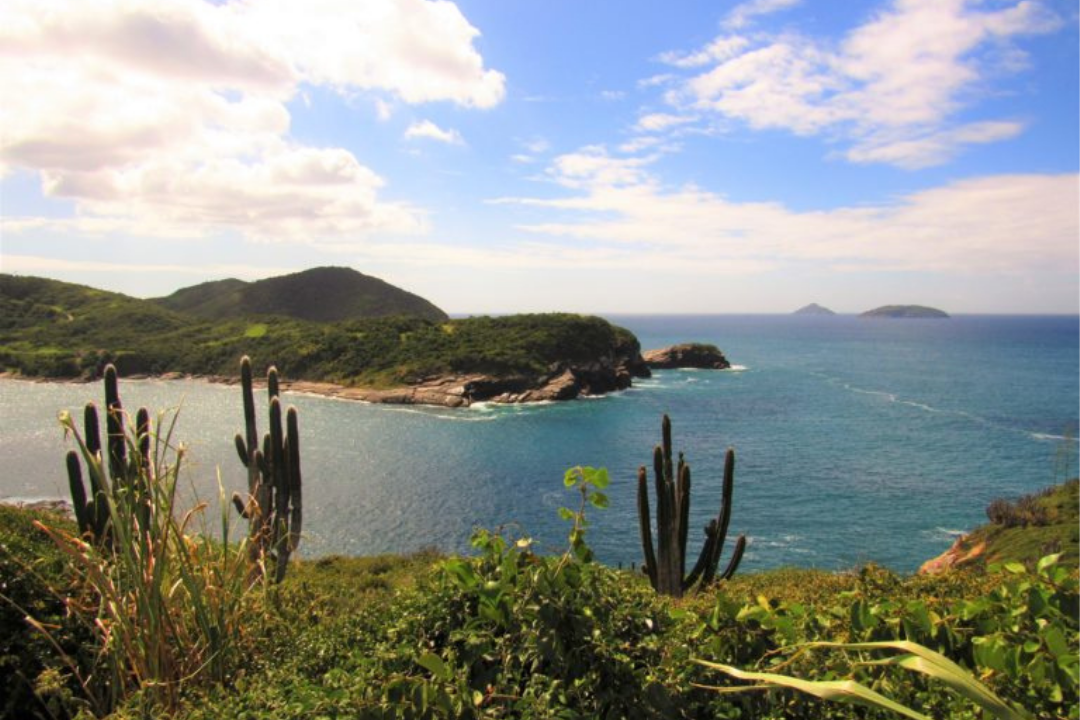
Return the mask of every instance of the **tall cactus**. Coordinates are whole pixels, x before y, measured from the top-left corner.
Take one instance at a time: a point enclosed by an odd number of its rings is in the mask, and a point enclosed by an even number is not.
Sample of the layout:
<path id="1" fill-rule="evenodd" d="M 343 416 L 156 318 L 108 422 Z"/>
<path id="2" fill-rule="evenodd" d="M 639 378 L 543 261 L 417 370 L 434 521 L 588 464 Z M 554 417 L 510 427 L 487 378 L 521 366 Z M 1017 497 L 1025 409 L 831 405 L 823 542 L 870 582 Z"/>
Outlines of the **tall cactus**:
<path id="1" fill-rule="evenodd" d="M 662 421 L 662 443 L 654 449 L 654 470 L 656 494 L 656 542 L 654 547 L 648 488 L 648 473 L 644 466 L 639 467 L 637 501 L 646 572 L 654 589 L 659 593 L 679 598 L 693 588 L 703 589 L 714 580 L 730 521 L 733 490 L 734 450 L 728 449 L 725 459 L 721 504 L 717 517 L 709 522 L 705 529 L 706 538 L 698 559 L 690 573 L 686 575 L 686 551 L 688 535 L 691 479 L 690 468 L 680 452 L 677 464 L 673 463 L 670 418 L 665 414 Z M 720 578 L 729 579 L 737 569 L 745 549 L 746 538 L 741 534 L 737 539 L 734 552 Z"/>
<path id="2" fill-rule="evenodd" d="M 241 382 L 246 433 L 235 435 L 235 443 L 241 462 L 248 470 L 248 492 L 246 500 L 235 492 L 232 499 L 239 513 L 249 521 L 249 557 L 252 569 L 251 580 L 257 579 L 266 560 L 273 564 L 274 581 L 279 582 L 284 578 L 291 554 L 299 544 L 302 524 L 302 479 L 300 463 L 298 420 L 296 408 L 288 407 L 283 429 L 278 374 L 276 368 L 269 368 L 267 381 L 269 400 L 270 431 L 263 436 L 261 450 L 256 422 L 251 360 L 245 355 L 241 361 Z"/>
<path id="3" fill-rule="evenodd" d="M 90 401 L 84 408 L 84 441 L 89 485 L 89 496 L 83 479 L 79 453 L 74 450 L 67 452 L 66 464 L 74 514 L 81 534 L 91 536 L 96 543 L 110 542 L 109 520 L 109 495 L 117 503 L 126 492 L 124 501 L 136 503 L 136 519 L 144 530 L 148 527 L 150 511 L 148 483 L 151 479 L 150 442 L 152 428 L 148 411 L 144 408 L 138 409 L 134 441 L 129 441 L 119 394 L 116 368 L 110 364 L 105 367 L 103 380 L 105 392 L 107 462 L 102 456 L 102 443 L 97 405 Z M 134 451 L 129 459 L 127 450 L 130 443 Z"/>

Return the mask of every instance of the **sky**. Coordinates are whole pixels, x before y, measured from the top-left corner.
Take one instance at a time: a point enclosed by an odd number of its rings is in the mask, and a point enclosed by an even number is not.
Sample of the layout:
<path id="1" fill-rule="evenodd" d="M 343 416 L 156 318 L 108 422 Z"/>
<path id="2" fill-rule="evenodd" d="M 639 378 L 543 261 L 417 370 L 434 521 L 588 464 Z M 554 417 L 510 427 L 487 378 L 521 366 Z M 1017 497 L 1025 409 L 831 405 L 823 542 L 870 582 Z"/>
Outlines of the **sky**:
<path id="1" fill-rule="evenodd" d="M 0 272 L 57 278 L 147 298 L 228 276 L 252 280 L 325 265 L 348 266 L 421 295 L 452 314 L 557 311 L 604 313 L 787 313 L 813 301 L 845 313 L 889 304 L 924 303 L 956 313 L 1077 313 L 1080 309 L 1080 37 L 1076 0 L 752 0 L 746 1 L 546 0 L 4 0 L 0 5 Z"/>

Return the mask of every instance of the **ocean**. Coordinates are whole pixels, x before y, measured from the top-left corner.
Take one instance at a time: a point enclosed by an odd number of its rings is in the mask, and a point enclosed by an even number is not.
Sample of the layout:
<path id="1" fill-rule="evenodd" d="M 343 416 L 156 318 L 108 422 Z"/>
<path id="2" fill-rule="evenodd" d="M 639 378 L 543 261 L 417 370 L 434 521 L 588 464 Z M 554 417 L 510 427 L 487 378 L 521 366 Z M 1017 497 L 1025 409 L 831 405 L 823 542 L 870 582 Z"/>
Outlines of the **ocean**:
<path id="1" fill-rule="evenodd" d="M 564 403 L 517 406 L 482 405 L 463 410 L 382 406 L 291 394 L 285 400 L 299 409 L 304 483 L 304 557 L 405 552 L 428 547 L 465 552 L 473 528 L 482 527 L 533 538 L 545 551 L 562 552 L 570 526 L 557 516 L 560 506 L 577 507 L 578 498 L 562 486 L 563 472 L 576 464 L 608 468 L 610 508 L 588 510 L 587 540 L 602 563 L 629 565 L 642 560 L 635 502 L 637 467 L 650 465 L 663 413 L 671 415 L 675 449 L 684 452 L 693 472 L 691 552 L 695 558 L 706 522 L 718 511 L 723 455 L 728 447 L 736 449 L 735 495 L 729 542 L 741 532 L 750 540 L 741 571 L 790 566 L 850 569 L 871 561 L 905 573 L 947 548 L 958 534 L 985 521 L 984 509 L 993 498 L 1018 496 L 1077 475 L 1076 435 L 1080 389 L 1080 318 L 1073 316 L 956 316 L 948 320 L 867 320 L 849 316 L 607 316 L 635 333 L 646 349 L 686 341 L 715 342 L 736 367 L 726 371 L 660 371 L 621 393 Z M 66 497 L 65 440 L 55 417 L 64 408 L 77 415 L 87 400 L 103 402 L 101 384 L 30 383 L 0 379 L 0 500 Z M 121 380 L 124 407 L 178 410 L 175 436 L 189 448 L 184 493 L 216 503 L 220 491 L 243 490 L 246 480 L 231 439 L 243 427 L 240 390 L 203 381 Z M 264 404 L 259 411 L 260 431 L 266 427 Z"/>

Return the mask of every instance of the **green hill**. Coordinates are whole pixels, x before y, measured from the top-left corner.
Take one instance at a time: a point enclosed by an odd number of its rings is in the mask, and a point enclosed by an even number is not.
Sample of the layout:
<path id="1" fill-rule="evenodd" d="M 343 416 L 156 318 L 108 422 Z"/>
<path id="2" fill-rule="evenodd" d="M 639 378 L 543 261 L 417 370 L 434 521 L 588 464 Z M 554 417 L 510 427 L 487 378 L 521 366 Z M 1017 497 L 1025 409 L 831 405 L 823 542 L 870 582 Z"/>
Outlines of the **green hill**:
<path id="1" fill-rule="evenodd" d="M 633 334 L 600 318 L 567 314 L 548 314 L 442 320 L 416 316 L 365 317 L 335 322 L 319 322 L 276 315 L 207 319 L 165 308 L 158 303 L 78 285 L 40 278 L 0 275 L 0 370 L 31 377 L 90 378 L 98 376 L 107 362 L 114 363 L 121 375 L 180 373 L 199 375 L 236 376 L 240 357 L 248 354 L 257 368 L 273 364 L 290 380 L 325 381 L 362 388 L 408 387 L 431 377 L 483 374 L 494 380 L 517 379 L 523 388 L 572 366 L 596 390 L 604 385 L 599 375 L 617 373 L 622 363 L 632 373 L 641 348 Z M 229 295 L 229 285 L 209 284 L 200 295 L 211 304 Z M 341 277 L 340 273 L 309 273 L 306 277 Z M 282 285 L 254 283 L 259 292 Z"/>
<path id="2" fill-rule="evenodd" d="M 447 319 L 447 314 L 428 301 L 379 279 L 342 267 L 320 267 L 292 274 L 264 279 L 250 283 L 235 279 L 209 282 L 179 290 L 171 295 L 152 301 L 165 308 L 213 320 L 259 315 L 279 315 L 313 321 L 330 322 L 368 317 L 383 317 L 401 315 L 415 316 L 437 321 Z"/>

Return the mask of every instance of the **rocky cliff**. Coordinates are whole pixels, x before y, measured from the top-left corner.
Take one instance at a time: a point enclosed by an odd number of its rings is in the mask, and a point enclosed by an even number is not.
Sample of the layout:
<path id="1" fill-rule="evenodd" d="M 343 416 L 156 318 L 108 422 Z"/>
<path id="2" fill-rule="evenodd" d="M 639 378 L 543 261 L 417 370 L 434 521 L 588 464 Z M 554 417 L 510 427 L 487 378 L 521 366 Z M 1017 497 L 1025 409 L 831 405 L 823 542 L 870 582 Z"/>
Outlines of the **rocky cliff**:
<path id="1" fill-rule="evenodd" d="M 714 345 L 699 343 L 684 343 L 660 349 L 646 351 L 643 355 L 644 362 L 649 368 L 658 369 L 674 369 L 683 368 L 706 369 L 727 369 L 732 366 L 720 349 Z"/>

